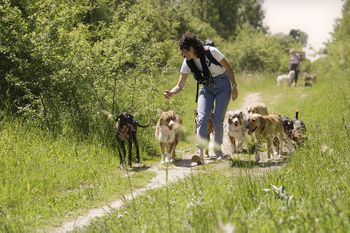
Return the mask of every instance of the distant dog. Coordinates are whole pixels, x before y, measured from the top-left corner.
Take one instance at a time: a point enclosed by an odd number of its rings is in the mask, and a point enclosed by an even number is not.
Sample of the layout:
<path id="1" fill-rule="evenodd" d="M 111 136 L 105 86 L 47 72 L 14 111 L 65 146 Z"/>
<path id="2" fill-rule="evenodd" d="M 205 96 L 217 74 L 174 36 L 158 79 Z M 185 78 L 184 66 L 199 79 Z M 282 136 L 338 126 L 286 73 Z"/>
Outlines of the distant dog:
<path id="1" fill-rule="evenodd" d="M 118 149 L 120 160 L 120 165 L 124 167 L 125 155 L 126 157 L 125 142 L 129 143 L 128 144 L 128 164 L 131 169 L 132 165 L 132 143 L 136 144 L 135 145 L 136 151 L 136 162 L 139 163 L 140 161 L 139 148 L 137 139 L 136 135 L 137 131 L 137 127 L 147 128 L 150 125 L 141 125 L 130 113 L 124 112 L 117 117 L 116 122 L 116 128 L 117 130 L 116 135 L 116 139 L 118 143 Z"/>
<path id="2" fill-rule="evenodd" d="M 245 114 L 241 111 L 229 111 L 227 114 L 228 118 L 227 119 L 228 127 L 228 131 L 227 133 L 231 143 L 231 147 L 233 152 L 242 152 L 243 148 L 241 147 L 243 146 L 246 129 L 245 124 L 246 118 Z"/>
<path id="3" fill-rule="evenodd" d="M 281 86 L 282 84 L 286 82 L 288 85 L 289 86 L 291 85 L 295 75 L 295 71 L 293 70 L 292 70 L 287 74 L 279 75 L 277 78 L 277 86 Z"/>
<path id="4" fill-rule="evenodd" d="M 261 103 L 259 103 L 257 104 L 248 106 L 247 109 L 248 114 L 253 114 L 268 115 L 268 110 L 265 104 Z"/>
<path id="5" fill-rule="evenodd" d="M 209 144 L 210 138 L 211 133 L 213 133 L 213 119 L 214 113 L 211 113 L 210 116 L 208 123 L 207 130 L 207 140 Z M 197 134 L 198 120 L 198 113 L 197 109 L 194 110 L 195 122 L 195 134 Z M 209 150 L 207 146 L 204 150 L 204 154 L 208 159 L 209 155 Z"/>
<path id="6" fill-rule="evenodd" d="M 273 158 L 274 149 L 273 146 L 273 141 L 275 137 L 278 139 L 277 150 L 278 155 L 282 154 L 285 135 L 282 122 L 280 118 L 276 115 L 272 114 L 265 116 L 258 114 L 250 114 L 248 118 L 248 134 L 255 133 L 257 140 L 255 148 L 255 156 L 257 163 L 260 159 L 259 148 L 261 143 L 264 138 L 267 142 L 268 152 L 268 158 Z"/>
<path id="7" fill-rule="evenodd" d="M 160 144 L 161 154 L 162 159 L 161 160 L 162 163 L 167 162 L 174 162 L 176 157 L 175 152 L 176 147 L 179 141 L 180 133 L 180 128 L 182 125 L 182 121 L 178 114 L 173 111 L 169 111 L 161 113 L 156 125 L 155 135 Z M 169 155 L 172 157 L 169 159 Z"/>
<path id="8" fill-rule="evenodd" d="M 304 86 L 312 86 L 315 82 L 316 84 L 317 79 L 316 75 L 313 75 L 306 72 L 304 72 L 304 77 L 303 75 L 304 82 Z"/>

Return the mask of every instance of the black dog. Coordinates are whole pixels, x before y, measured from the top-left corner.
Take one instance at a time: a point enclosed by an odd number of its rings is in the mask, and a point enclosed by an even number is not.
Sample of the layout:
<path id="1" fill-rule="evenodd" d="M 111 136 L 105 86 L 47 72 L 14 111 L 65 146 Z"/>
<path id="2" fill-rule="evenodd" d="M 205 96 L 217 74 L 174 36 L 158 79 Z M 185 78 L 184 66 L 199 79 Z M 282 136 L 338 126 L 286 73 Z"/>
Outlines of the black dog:
<path id="1" fill-rule="evenodd" d="M 125 146 L 125 142 L 128 142 L 128 163 L 131 169 L 132 165 L 132 143 L 134 142 L 136 149 L 136 162 L 139 163 L 140 161 L 139 148 L 136 135 L 137 131 L 137 127 L 140 127 L 145 128 L 149 126 L 149 124 L 144 126 L 144 125 L 139 124 L 139 123 L 134 117 L 134 116 L 126 112 L 124 112 L 117 117 L 116 122 L 117 133 L 116 134 L 116 139 L 118 143 L 118 150 L 120 158 L 120 166 L 124 166 L 125 157 L 126 153 Z"/>

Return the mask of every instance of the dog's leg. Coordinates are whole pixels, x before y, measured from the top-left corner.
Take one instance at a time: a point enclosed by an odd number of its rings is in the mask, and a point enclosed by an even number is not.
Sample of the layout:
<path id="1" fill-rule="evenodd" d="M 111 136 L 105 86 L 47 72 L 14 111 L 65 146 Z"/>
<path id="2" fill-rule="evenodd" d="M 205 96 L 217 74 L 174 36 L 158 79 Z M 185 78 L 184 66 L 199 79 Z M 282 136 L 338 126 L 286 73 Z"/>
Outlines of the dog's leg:
<path id="1" fill-rule="evenodd" d="M 132 167 L 132 141 L 131 137 L 128 141 L 128 164 L 131 169 Z"/>
<path id="2" fill-rule="evenodd" d="M 175 161 L 175 156 L 176 158 L 175 152 L 175 148 L 176 146 L 175 141 L 173 144 L 172 142 L 169 146 L 169 153 L 167 154 L 171 155 L 170 163 L 176 162 Z"/>
<path id="3" fill-rule="evenodd" d="M 277 150 L 278 154 L 278 156 L 282 156 L 284 153 L 284 144 L 285 138 L 283 134 L 280 134 L 278 138 L 279 142 Z"/>
<path id="4" fill-rule="evenodd" d="M 236 143 L 234 137 L 229 136 L 229 137 L 231 144 L 231 149 L 234 154 L 236 151 Z"/>
<path id="5" fill-rule="evenodd" d="M 271 159 L 273 158 L 273 152 L 274 154 L 273 149 L 273 138 L 268 137 L 266 138 L 267 144 L 268 154 L 268 158 Z"/>
<path id="6" fill-rule="evenodd" d="M 243 147 L 244 139 L 243 138 L 239 140 L 238 139 L 237 148 L 237 152 L 240 153 L 243 151 Z"/>
<path id="7" fill-rule="evenodd" d="M 165 161 L 166 154 L 165 151 L 166 147 L 165 143 L 160 142 L 161 154 L 161 163 L 164 163 Z"/>
<path id="8" fill-rule="evenodd" d="M 256 137 L 256 138 L 255 153 L 254 151 L 256 162 L 259 162 L 260 160 L 259 148 L 261 143 L 261 139 L 260 137 Z"/>
<path id="9" fill-rule="evenodd" d="M 140 162 L 139 147 L 136 135 L 136 131 L 133 136 L 133 141 L 135 145 L 136 151 L 136 162 L 138 163 Z"/>
<path id="10" fill-rule="evenodd" d="M 120 140 L 118 140 L 118 149 L 120 161 L 120 167 L 124 167 L 125 164 L 124 163 L 125 154 L 126 154 L 125 148 L 124 141 Z"/>

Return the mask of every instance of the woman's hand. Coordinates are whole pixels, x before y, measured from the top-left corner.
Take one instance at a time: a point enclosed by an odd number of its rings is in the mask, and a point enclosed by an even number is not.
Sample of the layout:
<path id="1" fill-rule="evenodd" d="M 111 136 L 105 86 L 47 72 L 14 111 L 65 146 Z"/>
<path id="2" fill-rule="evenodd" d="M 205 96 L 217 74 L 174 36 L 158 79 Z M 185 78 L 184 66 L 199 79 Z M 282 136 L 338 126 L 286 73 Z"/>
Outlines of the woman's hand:
<path id="1" fill-rule="evenodd" d="M 236 100 L 238 97 L 238 93 L 237 86 L 233 86 L 231 92 L 232 100 Z"/>
<path id="2" fill-rule="evenodd" d="M 166 89 L 163 93 L 164 97 L 168 99 L 173 96 L 173 93 L 171 91 L 167 90 Z"/>

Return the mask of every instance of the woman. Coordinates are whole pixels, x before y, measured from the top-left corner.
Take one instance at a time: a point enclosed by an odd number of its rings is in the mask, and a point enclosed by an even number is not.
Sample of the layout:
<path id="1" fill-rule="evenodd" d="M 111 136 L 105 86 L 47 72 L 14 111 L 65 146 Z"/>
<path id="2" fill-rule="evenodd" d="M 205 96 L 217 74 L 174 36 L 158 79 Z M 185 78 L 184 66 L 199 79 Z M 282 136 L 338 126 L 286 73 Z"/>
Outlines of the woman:
<path id="1" fill-rule="evenodd" d="M 290 72 L 291 70 L 295 71 L 294 77 L 291 83 L 292 85 L 294 81 L 294 86 L 298 85 L 297 84 L 300 68 L 299 66 L 300 62 L 300 56 L 294 49 L 290 49 L 289 54 L 290 52 L 289 65 L 288 67 Z"/>
<path id="2" fill-rule="evenodd" d="M 197 136 L 201 142 L 206 139 L 208 122 L 215 102 L 215 107 L 213 119 L 214 133 L 214 151 L 217 159 L 222 159 L 222 153 L 221 146 L 223 139 L 223 123 L 228 104 L 232 95 L 232 100 L 237 99 L 238 95 L 237 86 L 232 69 L 222 53 L 217 48 L 209 46 L 203 46 L 202 43 L 194 33 L 187 32 L 183 35 L 179 42 L 180 49 L 184 58 L 180 72 L 180 77 L 176 86 L 170 90 L 165 90 L 164 95 L 167 99 L 177 94 L 182 91 L 185 85 L 188 75 L 191 71 L 194 73 L 195 79 L 201 83 L 200 86 L 198 102 L 198 117 Z M 201 160 L 201 163 L 204 164 L 203 149 L 207 147 L 208 141 L 205 145 L 201 144 L 198 145 L 198 154 Z M 215 59 L 217 64 L 208 58 L 208 50 Z M 202 74 L 202 78 L 198 76 Z M 199 80 L 206 80 L 202 82 Z M 195 72 L 199 70 L 201 72 Z"/>

